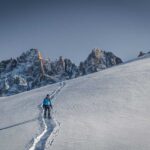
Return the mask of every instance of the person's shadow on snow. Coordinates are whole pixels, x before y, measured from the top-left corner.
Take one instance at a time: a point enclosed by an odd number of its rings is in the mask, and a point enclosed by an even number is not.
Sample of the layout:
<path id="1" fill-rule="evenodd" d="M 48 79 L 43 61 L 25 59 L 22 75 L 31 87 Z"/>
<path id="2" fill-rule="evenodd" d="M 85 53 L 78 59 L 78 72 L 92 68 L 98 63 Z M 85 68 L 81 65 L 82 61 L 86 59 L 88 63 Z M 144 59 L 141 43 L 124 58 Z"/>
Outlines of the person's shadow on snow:
<path id="1" fill-rule="evenodd" d="M 4 130 L 18 126 L 32 122 L 36 121 L 38 118 L 37 116 L 36 118 L 25 121 L 21 122 L 11 125 L 1 128 L 0 127 L 0 131 L 3 130 Z"/>

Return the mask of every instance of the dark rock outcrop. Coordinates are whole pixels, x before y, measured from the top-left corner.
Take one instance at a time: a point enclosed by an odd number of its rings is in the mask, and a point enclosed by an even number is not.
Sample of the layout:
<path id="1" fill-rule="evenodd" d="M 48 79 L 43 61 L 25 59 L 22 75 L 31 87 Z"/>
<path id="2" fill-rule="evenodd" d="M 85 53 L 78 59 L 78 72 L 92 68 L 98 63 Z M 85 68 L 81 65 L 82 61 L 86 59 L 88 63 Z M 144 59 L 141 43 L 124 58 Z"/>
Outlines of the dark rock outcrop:
<path id="1" fill-rule="evenodd" d="M 99 71 L 100 70 L 108 68 L 118 64 L 122 63 L 122 61 L 119 57 L 115 56 L 112 52 L 108 52 L 101 50 L 97 48 L 98 49 L 93 49 L 92 51 L 84 62 L 81 62 L 79 68 L 81 76 L 82 75 L 83 75 Z"/>

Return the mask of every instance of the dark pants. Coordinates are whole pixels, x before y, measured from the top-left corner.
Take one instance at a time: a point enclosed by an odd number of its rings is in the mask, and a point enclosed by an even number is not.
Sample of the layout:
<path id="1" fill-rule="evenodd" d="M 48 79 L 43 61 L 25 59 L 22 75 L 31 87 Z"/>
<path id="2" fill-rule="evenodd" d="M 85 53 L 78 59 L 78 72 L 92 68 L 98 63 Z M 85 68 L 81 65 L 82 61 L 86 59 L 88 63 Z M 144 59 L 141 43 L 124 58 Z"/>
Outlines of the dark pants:
<path id="1" fill-rule="evenodd" d="M 46 118 L 47 114 L 48 111 L 48 118 L 51 118 L 50 111 L 51 111 L 50 106 L 44 106 L 44 118 Z"/>

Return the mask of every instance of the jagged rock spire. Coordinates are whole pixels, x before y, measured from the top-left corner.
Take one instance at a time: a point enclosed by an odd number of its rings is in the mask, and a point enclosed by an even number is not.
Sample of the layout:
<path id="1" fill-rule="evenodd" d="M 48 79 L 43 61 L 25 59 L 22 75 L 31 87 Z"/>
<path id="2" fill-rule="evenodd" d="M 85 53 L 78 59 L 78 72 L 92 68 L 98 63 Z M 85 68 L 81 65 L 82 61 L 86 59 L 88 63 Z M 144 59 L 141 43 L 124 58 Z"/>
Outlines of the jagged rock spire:
<path id="1" fill-rule="evenodd" d="M 80 70 L 80 74 L 83 75 L 98 71 L 112 66 L 117 65 L 123 62 L 122 61 L 119 57 L 118 57 L 113 54 L 114 53 L 104 51 L 100 49 L 96 48 L 94 48 L 85 61 L 80 63 L 80 67 L 79 65 Z"/>

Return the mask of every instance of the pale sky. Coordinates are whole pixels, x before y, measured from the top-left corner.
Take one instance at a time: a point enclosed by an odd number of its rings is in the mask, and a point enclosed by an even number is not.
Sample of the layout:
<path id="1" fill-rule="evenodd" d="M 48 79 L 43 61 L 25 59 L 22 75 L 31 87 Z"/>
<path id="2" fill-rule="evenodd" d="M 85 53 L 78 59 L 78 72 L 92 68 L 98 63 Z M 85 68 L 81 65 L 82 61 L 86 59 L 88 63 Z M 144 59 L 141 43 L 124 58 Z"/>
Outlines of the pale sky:
<path id="1" fill-rule="evenodd" d="M 61 55 L 64 57 L 70 58 L 73 62 L 78 63 L 86 58 L 90 52 L 95 47 L 101 48 L 104 50 L 113 52 L 124 60 L 128 60 L 136 57 L 141 50 L 145 51 L 150 51 L 150 18 L 149 20 L 150 12 L 150 0 L 0 0 L 0 60 L 2 60 L 18 56 L 22 53 L 32 48 L 36 48 L 40 50 L 44 57 L 49 57 L 53 60 Z"/>

